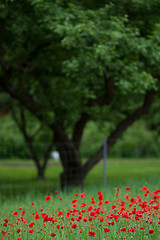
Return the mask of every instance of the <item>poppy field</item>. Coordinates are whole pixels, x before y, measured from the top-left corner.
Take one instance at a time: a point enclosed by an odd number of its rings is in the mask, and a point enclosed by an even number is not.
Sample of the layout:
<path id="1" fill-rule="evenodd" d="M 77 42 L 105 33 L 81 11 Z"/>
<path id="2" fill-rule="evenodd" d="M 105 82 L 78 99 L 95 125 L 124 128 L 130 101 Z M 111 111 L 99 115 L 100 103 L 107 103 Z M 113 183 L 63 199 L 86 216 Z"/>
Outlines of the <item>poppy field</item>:
<path id="1" fill-rule="evenodd" d="M 129 240 L 134 239 L 160 239 L 160 189 L 151 189 L 146 186 L 138 187 L 136 191 L 132 191 L 132 187 L 126 186 L 114 188 L 108 193 L 106 190 L 100 191 L 71 192 L 70 194 L 64 194 L 54 189 L 51 194 L 47 196 L 43 196 L 33 199 L 29 198 L 23 202 L 18 201 L 17 204 L 11 205 L 6 204 L 6 206 L 2 212 L 1 210 L 0 229 L 1 239 L 28 240 L 26 239 L 47 239 L 79 239 L 83 240 L 90 239 L 124 239 Z"/>

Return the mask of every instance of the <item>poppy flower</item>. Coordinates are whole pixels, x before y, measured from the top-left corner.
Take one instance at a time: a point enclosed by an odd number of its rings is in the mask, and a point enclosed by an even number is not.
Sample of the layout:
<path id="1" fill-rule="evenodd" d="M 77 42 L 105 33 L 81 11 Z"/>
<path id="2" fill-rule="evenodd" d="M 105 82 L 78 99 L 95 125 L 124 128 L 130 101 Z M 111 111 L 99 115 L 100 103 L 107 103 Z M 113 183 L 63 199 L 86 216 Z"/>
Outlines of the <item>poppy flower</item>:
<path id="1" fill-rule="evenodd" d="M 93 236 L 93 237 L 97 234 L 93 231 L 91 230 L 87 233 L 89 233 L 89 236 Z"/>
<path id="2" fill-rule="evenodd" d="M 71 227 L 75 229 L 77 226 L 77 224 L 72 224 Z"/>
<path id="3" fill-rule="evenodd" d="M 11 213 L 14 215 L 18 215 L 18 213 L 19 212 L 15 211 Z"/>
<path id="4" fill-rule="evenodd" d="M 56 235 L 53 231 L 50 235 L 51 237 L 55 237 Z"/>
<path id="5" fill-rule="evenodd" d="M 126 231 L 126 228 L 120 228 L 120 232 Z"/>
<path id="6" fill-rule="evenodd" d="M 47 196 L 45 200 L 47 201 L 51 199 L 51 196 Z"/>
<path id="7" fill-rule="evenodd" d="M 7 224 L 9 220 L 6 218 L 4 220 Z"/>
<path id="8" fill-rule="evenodd" d="M 139 227 L 140 230 L 144 230 L 144 227 Z"/>

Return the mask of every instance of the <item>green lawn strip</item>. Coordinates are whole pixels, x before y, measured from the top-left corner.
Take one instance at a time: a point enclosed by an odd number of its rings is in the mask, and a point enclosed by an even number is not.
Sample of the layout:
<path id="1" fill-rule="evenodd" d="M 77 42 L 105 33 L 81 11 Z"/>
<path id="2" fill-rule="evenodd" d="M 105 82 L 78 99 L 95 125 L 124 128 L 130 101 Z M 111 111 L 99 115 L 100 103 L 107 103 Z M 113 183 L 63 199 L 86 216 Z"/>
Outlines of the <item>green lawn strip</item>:
<path id="1" fill-rule="evenodd" d="M 36 177 L 37 172 L 35 166 L 30 163 L 28 167 L 27 166 L 28 161 L 22 161 L 26 166 L 13 166 L 13 162 L 8 160 L 8 164 L 4 161 L 2 165 L 0 161 L 0 192 L 2 200 L 6 196 L 15 198 L 17 194 L 20 195 L 28 194 L 29 192 L 42 193 L 47 193 L 51 192 L 54 188 L 60 188 L 59 175 L 63 171 L 61 165 L 52 161 L 49 162 L 53 164 L 47 168 L 45 174 L 46 178 L 42 181 L 37 180 Z M 148 184 L 150 181 L 155 183 L 156 185 L 159 181 L 160 171 L 160 163 L 159 159 L 109 159 L 107 162 L 107 187 L 114 187 L 120 184 L 126 185 L 129 181 L 133 183 L 143 182 Z M 103 181 L 103 161 L 94 167 L 90 172 L 86 178 L 84 186 L 85 188 L 94 186 L 95 185 L 102 185 Z"/>

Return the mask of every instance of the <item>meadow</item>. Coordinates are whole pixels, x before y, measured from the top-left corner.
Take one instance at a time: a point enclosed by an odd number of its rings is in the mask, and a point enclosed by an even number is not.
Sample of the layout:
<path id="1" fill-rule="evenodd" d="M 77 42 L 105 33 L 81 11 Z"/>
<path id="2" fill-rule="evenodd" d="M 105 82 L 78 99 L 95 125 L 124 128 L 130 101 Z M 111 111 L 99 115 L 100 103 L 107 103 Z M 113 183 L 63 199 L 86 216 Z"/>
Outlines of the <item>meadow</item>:
<path id="1" fill-rule="evenodd" d="M 0 226 L 1 239 L 14 239 L 18 240 L 35 239 L 118 239 L 160 239 L 160 212 L 159 208 L 160 182 L 160 163 L 158 159 L 109 159 L 107 162 L 107 184 L 103 185 L 103 164 L 101 163 L 94 168 L 86 178 L 84 189 L 72 189 L 70 192 L 60 191 L 58 175 L 62 170 L 58 163 L 50 162 L 50 166 L 46 172 L 46 179 L 43 181 L 36 180 L 36 171 L 31 161 L 14 161 L 13 163 L 9 161 L 1 161 L 0 168 L 0 196 L 1 211 Z"/>

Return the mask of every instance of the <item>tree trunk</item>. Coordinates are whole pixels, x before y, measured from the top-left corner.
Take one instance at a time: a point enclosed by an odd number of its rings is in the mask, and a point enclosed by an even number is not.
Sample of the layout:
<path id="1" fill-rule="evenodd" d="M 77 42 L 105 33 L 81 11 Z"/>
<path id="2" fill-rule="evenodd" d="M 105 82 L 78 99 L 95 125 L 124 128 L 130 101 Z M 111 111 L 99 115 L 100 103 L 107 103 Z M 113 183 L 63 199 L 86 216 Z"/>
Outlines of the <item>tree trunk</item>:
<path id="1" fill-rule="evenodd" d="M 78 169 L 72 168 L 71 169 L 65 170 L 64 171 L 60 176 L 61 186 L 62 189 L 68 189 L 74 187 L 78 187 L 82 189 L 83 187 L 85 176 L 82 171 L 82 168 L 76 168 Z"/>
<path id="2" fill-rule="evenodd" d="M 77 149 L 74 143 L 70 142 L 64 142 L 66 143 L 57 144 L 57 150 L 58 150 L 60 154 L 60 158 L 63 166 L 64 171 L 62 172 L 60 176 L 61 186 L 62 189 L 67 188 L 74 187 L 72 186 L 79 187 L 83 188 L 83 184 L 85 176 L 85 175 L 82 170 L 81 158 L 80 157 Z"/>
<path id="3" fill-rule="evenodd" d="M 39 166 L 41 167 L 37 167 L 37 177 L 39 180 L 43 180 L 45 178 L 44 175 L 45 171 L 45 167 Z"/>

